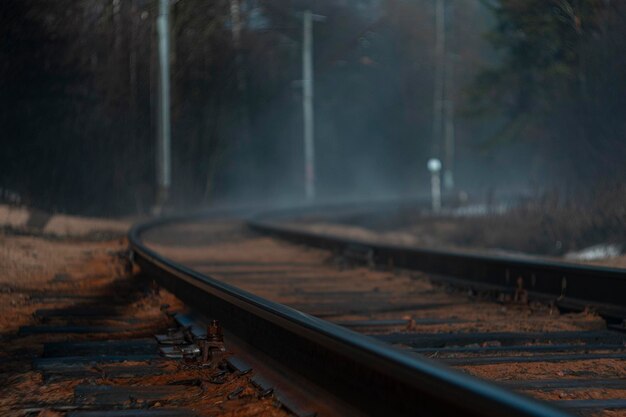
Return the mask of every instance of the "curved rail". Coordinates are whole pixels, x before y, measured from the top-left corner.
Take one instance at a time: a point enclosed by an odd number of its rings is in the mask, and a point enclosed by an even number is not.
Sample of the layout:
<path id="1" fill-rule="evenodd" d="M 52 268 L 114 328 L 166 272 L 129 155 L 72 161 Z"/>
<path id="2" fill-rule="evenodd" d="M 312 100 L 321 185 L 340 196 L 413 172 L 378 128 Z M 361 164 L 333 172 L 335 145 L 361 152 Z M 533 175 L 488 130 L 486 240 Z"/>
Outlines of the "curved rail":
<path id="1" fill-rule="evenodd" d="M 327 391 L 356 407 L 368 415 L 401 416 L 417 415 L 442 416 L 458 415 L 469 416 L 545 416 L 564 417 L 568 414 L 548 404 L 513 393 L 494 385 L 457 372 L 416 355 L 405 352 L 338 326 L 252 294 L 202 274 L 163 257 L 142 242 L 142 233 L 153 228 L 180 220 L 190 220 L 191 217 L 172 217 L 140 224 L 130 230 L 129 239 L 134 258 L 142 269 L 192 307 L 210 317 L 219 318 L 225 327 L 238 337 Z M 195 219 L 203 217 L 196 214 Z"/>
<path id="2" fill-rule="evenodd" d="M 309 231 L 283 224 L 279 220 L 287 220 L 317 212 L 315 207 L 279 211 L 254 217 L 248 224 L 251 229 L 292 241 L 339 252 L 357 248 L 362 252 L 367 252 L 370 260 L 379 265 L 392 265 L 396 267 L 427 272 L 462 285 L 511 292 L 520 289 L 526 290 L 531 297 L 553 301 L 559 306 L 568 309 L 581 310 L 590 307 L 606 318 L 621 322 L 626 316 L 626 270 L 621 269 L 561 262 L 537 258 L 500 255 L 487 255 L 457 250 L 445 250 L 386 244 Z"/>

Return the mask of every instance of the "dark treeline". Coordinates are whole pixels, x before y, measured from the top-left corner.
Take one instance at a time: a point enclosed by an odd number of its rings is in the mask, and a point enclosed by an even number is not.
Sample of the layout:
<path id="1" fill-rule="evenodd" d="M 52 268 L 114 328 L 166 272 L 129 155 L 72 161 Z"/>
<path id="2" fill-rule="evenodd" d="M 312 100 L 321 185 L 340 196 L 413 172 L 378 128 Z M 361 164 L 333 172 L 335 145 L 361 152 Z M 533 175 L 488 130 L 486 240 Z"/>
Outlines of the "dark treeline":
<path id="1" fill-rule="evenodd" d="M 151 115 L 155 69 L 154 27 L 151 8 L 147 2 L 59 1 L 7 0 L 0 7 L 1 40 L 0 45 L 0 124 L 4 143 L 0 159 L 0 186 L 19 193 L 26 203 L 49 210 L 95 213 L 114 213 L 150 202 L 153 161 L 141 154 L 152 152 L 152 130 Z"/>
<path id="2" fill-rule="evenodd" d="M 502 60 L 498 65 L 482 72 L 472 86 L 475 110 L 500 120 L 497 131 L 490 139 L 493 144 L 524 140 L 541 154 L 541 164 L 559 167 L 551 171 L 584 188 L 606 186 L 606 182 L 623 183 L 626 178 L 626 67 L 626 2 L 606 0 L 501 0 L 490 2 L 497 24 L 488 34 L 489 41 L 501 54 Z"/>
<path id="3" fill-rule="evenodd" d="M 201 205 L 216 201 L 270 201 L 299 199 L 303 195 L 301 66 L 302 10 L 309 8 L 327 19 L 315 25 L 315 64 L 317 184 L 319 197 L 390 195 L 414 195 L 427 187 L 426 159 L 442 151 L 432 140 L 435 51 L 434 0 L 317 0 L 176 0 L 171 7 L 172 142 L 172 200 L 179 206 Z M 158 85 L 157 4 L 156 0 L 4 0 L 0 5 L 0 129 L 3 147 L 0 156 L 0 188 L 19 194 L 24 202 L 47 210 L 109 215 L 147 212 L 155 200 L 155 128 Z M 448 94 L 456 106 L 456 185 L 459 190 L 549 183 L 555 179 L 583 184 L 623 176 L 626 72 L 624 62 L 625 9 L 621 2 L 593 0 L 494 0 L 490 2 L 447 2 L 447 36 L 451 89 Z M 241 7 L 241 41 L 234 41 L 232 5 Z"/>

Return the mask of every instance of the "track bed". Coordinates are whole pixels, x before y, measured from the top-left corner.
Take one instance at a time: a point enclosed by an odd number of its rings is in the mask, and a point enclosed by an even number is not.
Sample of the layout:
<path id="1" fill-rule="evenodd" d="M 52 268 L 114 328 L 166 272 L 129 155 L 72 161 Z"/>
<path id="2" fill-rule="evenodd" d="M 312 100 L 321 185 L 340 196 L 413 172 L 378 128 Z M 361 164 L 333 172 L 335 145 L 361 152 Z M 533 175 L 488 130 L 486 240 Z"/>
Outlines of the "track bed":
<path id="1" fill-rule="evenodd" d="M 455 367 L 463 372 L 496 382 L 508 388 L 558 405 L 578 414 L 607 415 L 626 415 L 626 350 L 624 344 L 626 334 L 608 329 L 604 320 L 591 312 L 563 312 L 548 303 L 529 302 L 523 293 L 515 295 L 460 291 L 426 274 L 396 269 L 367 266 L 367 255 L 355 248 L 353 253 L 336 253 L 288 243 L 282 240 L 250 232 L 242 222 L 230 219 L 215 219 L 210 221 L 183 223 L 160 227 L 146 233 L 144 237 L 149 246 L 165 256 L 205 274 L 253 293 Z"/>

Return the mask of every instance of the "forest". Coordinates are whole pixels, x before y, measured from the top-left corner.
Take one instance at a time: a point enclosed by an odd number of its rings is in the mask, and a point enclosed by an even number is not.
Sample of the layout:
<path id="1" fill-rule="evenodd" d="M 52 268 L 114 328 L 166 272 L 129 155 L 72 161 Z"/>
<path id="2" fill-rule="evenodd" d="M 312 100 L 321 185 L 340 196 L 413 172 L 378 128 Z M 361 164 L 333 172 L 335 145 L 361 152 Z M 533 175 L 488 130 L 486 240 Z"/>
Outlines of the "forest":
<path id="1" fill-rule="evenodd" d="M 419 196 L 428 189 L 427 159 L 434 156 L 443 158 L 433 102 L 438 75 L 445 69 L 445 109 L 454 128 L 454 184 L 449 193 L 523 192 L 554 189 L 577 193 L 624 184 L 626 177 L 626 3 L 613 0 L 444 0 L 446 46 L 445 67 L 437 64 L 436 0 L 178 0 L 170 2 L 172 151 L 171 206 L 182 208 L 228 203 L 300 201 L 303 197 L 301 14 L 306 9 L 326 18 L 314 26 L 316 166 L 319 199 Z M 3 0 L 0 6 L 0 129 L 3 144 L 0 154 L 0 198 L 50 211 L 96 215 L 147 214 L 155 201 L 155 150 L 158 62 L 156 27 L 158 0 Z M 233 23 L 233 5 L 242 13 L 240 34 Z"/>

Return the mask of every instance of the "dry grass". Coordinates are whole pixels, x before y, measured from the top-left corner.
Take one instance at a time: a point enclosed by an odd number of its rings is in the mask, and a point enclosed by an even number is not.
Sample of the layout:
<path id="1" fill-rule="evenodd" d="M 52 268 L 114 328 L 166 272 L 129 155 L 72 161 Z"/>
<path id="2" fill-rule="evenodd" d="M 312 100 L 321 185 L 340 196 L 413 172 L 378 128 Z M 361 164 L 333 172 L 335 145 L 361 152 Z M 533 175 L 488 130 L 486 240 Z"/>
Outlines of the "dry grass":
<path id="1" fill-rule="evenodd" d="M 457 227 L 453 228 L 447 238 L 455 245 L 464 246 L 497 248 L 546 255 L 559 256 L 571 251 L 603 243 L 611 243 L 620 244 L 626 242 L 626 185 L 614 188 L 595 191 L 584 196 L 580 195 L 574 198 L 564 199 L 553 193 L 526 203 L 503 214 L 477 218 L 468 218 L 456 219 Z"/>

